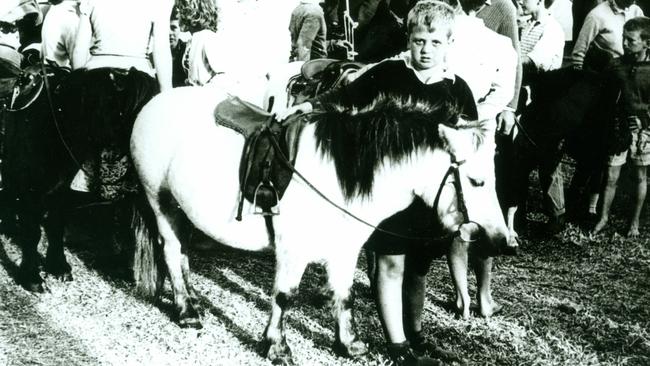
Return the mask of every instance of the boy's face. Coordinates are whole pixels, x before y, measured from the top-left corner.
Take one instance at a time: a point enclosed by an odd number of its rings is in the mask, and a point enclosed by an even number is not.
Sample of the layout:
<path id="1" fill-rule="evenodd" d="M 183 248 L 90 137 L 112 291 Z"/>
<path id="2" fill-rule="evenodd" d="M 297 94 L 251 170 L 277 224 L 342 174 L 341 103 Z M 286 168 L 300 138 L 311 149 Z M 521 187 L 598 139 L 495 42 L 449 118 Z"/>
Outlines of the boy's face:
<path id="1" fill-rule="evenodd" d="M 418 70 L 424 70 L 433 68 L 442 65 L 450 43 L 450 25 L 438 26 L 432 33 L 425 26 L 418 26 L 414 27 L 410 34 L 408 44 L 411 55 L 412 65 Z"/>
<path id="2" fill-rule="evenodd" d="M 541 7 L 542 0 L 519 0 L 518 2 L 520 6 L 523 15 L 530 15 L 535 12 L 539 11 Z"/>
<path id="3" fill-rule="evenodd" d="M 650 40 L 644 41 L 641 37 L 640 31 L 628 31 L 624 30 L 623 35 L 623 47 L 625 55 L 632 56 L 639 56 L 644 57 L 646 51 L 650 46 Z"/>

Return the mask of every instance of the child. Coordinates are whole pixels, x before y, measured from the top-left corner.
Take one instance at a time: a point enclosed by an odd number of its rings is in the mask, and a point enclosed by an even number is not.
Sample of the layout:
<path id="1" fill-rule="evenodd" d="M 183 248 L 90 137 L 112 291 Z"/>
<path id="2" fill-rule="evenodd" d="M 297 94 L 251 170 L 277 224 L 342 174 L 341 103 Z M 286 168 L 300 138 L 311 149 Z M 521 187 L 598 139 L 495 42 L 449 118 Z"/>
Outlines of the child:
<path id="1" fill-rule="evenodd" d="M 447 100 L 457 104 L 465 118 L 474 120 L 478 118 L 476 105 L 471 91 L 465 81 L 446 70 L 444 60 L 450 45 L 455 13 L 453 8 L 441 2 L 429 0 L 422 0 L 415 5 L 408 15 L 408 46 L 411 57 L 404 59 L 384 60 L 344 87 L 324 94 L 310 101 L 290 108 L 279 116 L 280 120 L 296 112 L 308 113 L 324 104 L 336 103 L 356 107 L 368 105 L 380 94 L 435 103 Z M 423 356 L 416 356 L 412 349 L 420 350 L 425 342 L 421 330 L 421 317 L 424 304 L 425 278 L 432 260 L 437 253 L 427 252 L 422 241 L 405 241 L 384 235 L 383 240 L 370 240 L 365 247 L 374 252 L 376 274 L 372 280 L 376 285 L 376 298 L 378 310 L 388 342 L 387 347 L 390 358 L 396 365 L 436 365 L 439 361 Z M 413 220 L 395 216 L 384 221 L 390 225 L 413 225 Z M 409 209 L 419 213 L 418 206 L 423 206 L 416 201 Z M 419 214 L 404 212 L 403 216 L 418 218 Z"/>
<path id="2" fill-rule="evenodd" d="M 603 205 L 599 220 L 593 230 L 594 235 L 601 232 L 607 224 L 609 212 L 616 190 L 621 167 L 628 158 L 634 166 L 636 181 L 636 201 L 627 237 L 635 238 L 639 236 L 639 220 L 642 207 L 646 196 L 647 184 L 646 168 L 650 163 L 650 24 L 650 17 L 636 17 L 626 22 L 623 29 L 623 40 L 624 56 L 616 60 L 611 71 L 615 81 L 620 91 L 620 98 L 617 104 L 617 117 L 619 121 L 626 123 L 632 135 L 632 142 L 628 149 L 621 153 L 610 157 L 608 164 L 607 178 L 603 196 Z"/>

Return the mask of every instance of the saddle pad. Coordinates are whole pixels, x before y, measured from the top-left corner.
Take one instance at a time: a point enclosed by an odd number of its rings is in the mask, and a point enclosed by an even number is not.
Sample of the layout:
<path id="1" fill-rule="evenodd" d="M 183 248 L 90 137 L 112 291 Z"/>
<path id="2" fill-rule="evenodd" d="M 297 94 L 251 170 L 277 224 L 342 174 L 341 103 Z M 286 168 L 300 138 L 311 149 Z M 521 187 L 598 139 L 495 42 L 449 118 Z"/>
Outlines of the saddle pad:
<path id="1" fill-rule="evenodd" d="M 239 132 L 247 138 L 251 136 L 265 124 L 269 121 L 272 115 L 261 108 L 251 103 L 244 101 L 237 97 L 231 96 L 217 105 L 214 113 L 217 124 L 227 127 Z"/>

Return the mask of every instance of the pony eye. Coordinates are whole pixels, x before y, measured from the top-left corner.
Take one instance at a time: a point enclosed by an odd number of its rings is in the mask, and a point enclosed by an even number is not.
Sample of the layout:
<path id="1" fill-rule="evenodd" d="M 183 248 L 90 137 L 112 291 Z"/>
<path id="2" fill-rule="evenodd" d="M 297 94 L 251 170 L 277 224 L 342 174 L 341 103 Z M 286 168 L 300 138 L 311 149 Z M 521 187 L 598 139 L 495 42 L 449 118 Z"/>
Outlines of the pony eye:
<path id="1" fill-rule="evenodd" d="M 485 182 L 483 179 L 468 177 L 469 180 L 471 185 L 475 187 L 480 187 L 484 186 Z"/>

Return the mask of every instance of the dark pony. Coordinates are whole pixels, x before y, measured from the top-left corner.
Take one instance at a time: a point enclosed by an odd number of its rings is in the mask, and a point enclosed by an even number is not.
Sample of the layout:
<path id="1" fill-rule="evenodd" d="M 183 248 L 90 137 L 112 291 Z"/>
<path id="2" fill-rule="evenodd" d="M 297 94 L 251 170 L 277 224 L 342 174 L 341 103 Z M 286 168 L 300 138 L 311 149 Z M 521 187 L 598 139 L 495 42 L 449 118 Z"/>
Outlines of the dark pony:
<path id="1" fill-rule="evenodd" d="M 330 157 L 334 162 L 338 178 L 346 199 L 351 199 L 357 195 L 368 196 L 372 190 L 375 173 L 386 157 L 392 163 L 397 163 L 406 158 L 418 148 L 440 146 L 440 139 L 438 129 L 438 123 L 454 126 L 458 123 L 458 107 L 451 103 L 441 103 L 433 105 L 425 102 L 415 102 L 409 98 L 381 95 L 370 104 L 362 108 L 348 110 L 341 106 L 326 106 L 325 121 L 316 125 L 315 137 L 322 154 Z"/>
<path id="2" fill-rule="evenodd" d="M 120 244 L 130 242 L 127 218 L 130 206 L 130 192 L 121 189 L 125 180 L 132 182 L 131 187 L 137 188 L 136 175 L 130 175 L 129 158 L 119 154 L 119 160 L 127 174 L 120 177 L 109 177 L 115 185 L 99 183 L 99 179 L 91 179 L 89 188 L 92 193 L 81 193 L 70 190 L 70 185 L 76 173 L 82 168 L 90 177 L 101 177 L 106 174 L 104 161 L 98 162 L 98 155 L 105 159 L 106 151 L 128 153 L 128 143 L 133 122 L 137 113 L 155 91 L 150 83 L 143 83 L 134 69 L 128 72 L 99 73 L 95 70 L 79 70 L 70 74 L 52 66 L 46 66 L 47 82 L 32 104 L 23 109 L 5 113 L 5 150 L 3 156 L 2 172 L 5 188 L 4 196 L 12 205 L 18 224 L 14 229 L 22 252 L 22 260 L 15 280 L 29 291 L 41 292 L 45 289 L 40 273 L 41 261 L 37 249 L 43 225 L 48 242 L 44 271 L 59 279 L 72 280 L 71 268 L 64 255 L 63 236 L 67 218 L 73 209 L 79 206 L 100 203 L 111 203 L 114 215 L 109 225 L 118 230 L 115 237 Z M 98 74 L 93 83 L 83 83 L 83 75 Z M 119 191 L 120 195 L 108 196 L 112 191 Z M 108 96 L 108 91 L 116 91 Z M 89 166 L 88 161 L 96 162 Z"/>
<path id="3" fill-rule="evenodd" d="M 587 170 L 598 169 L 606 157 L 609 149 L 608 141 L 615 98 L 612 93 L 606 78 L 600 74 L 589 71 L 570 68 L 562 68 L 537 75 L 531 85 L 531 103 L 523 109 L 519 124 L 519 132 L 514 142 L 513 151 L 502 153 L 500 165 L 506 172 L 503 181 L 498 183 L 500 198 L 508 207 L 524 205 L 527 192 L 529 174 L 535 167 L 539 167 L 541 176 L 549 176 L 557 167 L 563 155 L 567 153 L 576 160 L 577 164 Z"/>

